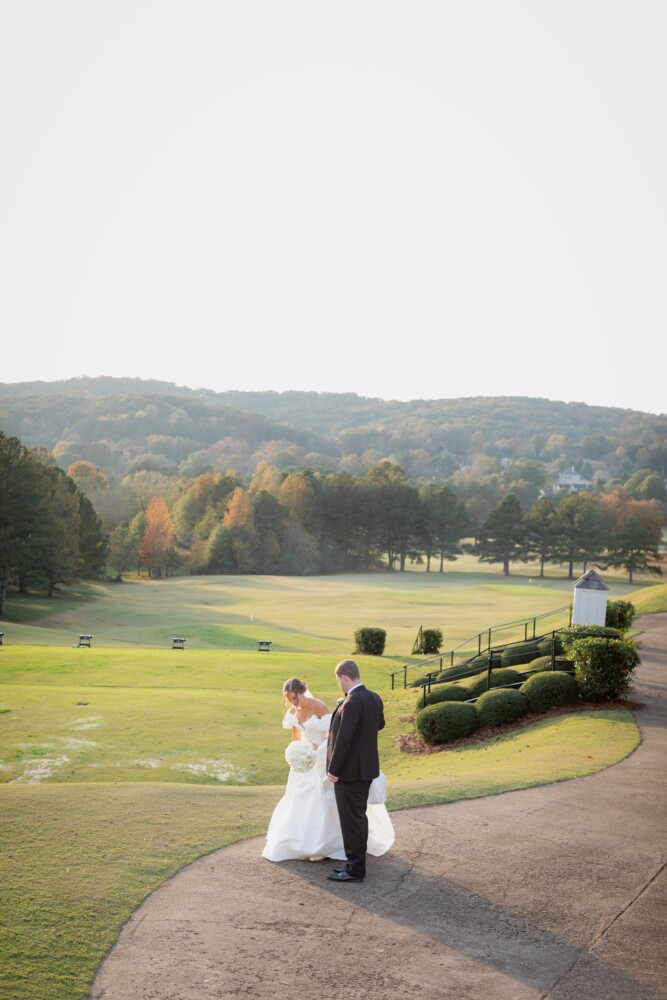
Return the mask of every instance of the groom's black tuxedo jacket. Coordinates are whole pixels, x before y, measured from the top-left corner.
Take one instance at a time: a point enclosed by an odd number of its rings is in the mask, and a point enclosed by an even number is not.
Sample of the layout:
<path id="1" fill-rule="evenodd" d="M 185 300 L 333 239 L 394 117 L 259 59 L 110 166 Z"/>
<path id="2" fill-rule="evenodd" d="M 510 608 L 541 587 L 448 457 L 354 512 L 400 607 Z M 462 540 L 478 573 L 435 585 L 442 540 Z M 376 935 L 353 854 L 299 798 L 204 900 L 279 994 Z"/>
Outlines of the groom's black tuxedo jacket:
<path id="1" fill-rule="evenodd" d="M 345 781 L 371 781 L 380 774 L 377 734 L 385 725 L 382 700 L 378 695 L 361 685 L 353 690 L 337 708 L 333 714 L 327 748 L 328 770 L 331 774 Z"/>

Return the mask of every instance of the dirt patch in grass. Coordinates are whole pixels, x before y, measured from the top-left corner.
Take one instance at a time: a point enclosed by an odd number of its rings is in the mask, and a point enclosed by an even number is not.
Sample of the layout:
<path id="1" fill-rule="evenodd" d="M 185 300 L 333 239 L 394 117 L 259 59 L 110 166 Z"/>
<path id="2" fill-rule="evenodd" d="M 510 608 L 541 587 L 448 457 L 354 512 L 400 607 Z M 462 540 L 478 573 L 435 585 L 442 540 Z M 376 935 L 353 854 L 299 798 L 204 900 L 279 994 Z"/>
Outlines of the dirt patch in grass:
<path id="1" fill-rule="evenodd" d="M 513 723 L 500 726 L 491 726 L 479 728 L 472 736 L 463 737 L 444 744 L 433 745 L 425 743 L 417 732 L 397 736 L 394 741 L 395 745 L 404 753 L 426 755 L 451 750 L 458 750 L 462 747 L 477 744 L 533 725 L 551 718 L 587 711 L 618 709 L 628 709 L 635 711 L 642 709 L 642 704 L 628 699 L 619 699 L 600 703 L 581 702 L 571 706 L 554 708 L 544 713 L 527 715 Z M 401 717 L 401 722 L 414 722 L 415 714 Z"/>

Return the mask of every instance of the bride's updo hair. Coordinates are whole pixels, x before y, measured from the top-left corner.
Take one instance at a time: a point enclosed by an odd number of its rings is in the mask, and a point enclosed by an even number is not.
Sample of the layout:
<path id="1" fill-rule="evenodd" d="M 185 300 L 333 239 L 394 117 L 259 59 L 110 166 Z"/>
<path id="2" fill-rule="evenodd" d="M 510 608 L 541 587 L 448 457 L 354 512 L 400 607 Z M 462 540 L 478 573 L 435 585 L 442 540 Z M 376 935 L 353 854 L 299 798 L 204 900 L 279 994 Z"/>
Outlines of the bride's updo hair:
<path id="1" fill-rule="evenodd" d="M 282 691 L 283 697 L 283 709 L 286 710 L 286 695 L 292 693 L 292 694 L 303 695 L 307 693 L 307 685 L 301 680 L 295 677 L 285 681 Z"/>

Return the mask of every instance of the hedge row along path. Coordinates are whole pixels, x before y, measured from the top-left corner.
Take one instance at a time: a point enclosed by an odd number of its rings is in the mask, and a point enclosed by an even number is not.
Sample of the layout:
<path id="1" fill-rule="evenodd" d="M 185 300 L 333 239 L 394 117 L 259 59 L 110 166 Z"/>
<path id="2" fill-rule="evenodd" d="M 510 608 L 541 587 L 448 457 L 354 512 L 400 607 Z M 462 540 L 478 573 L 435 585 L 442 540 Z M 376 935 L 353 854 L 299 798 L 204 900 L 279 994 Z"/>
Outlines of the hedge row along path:
<path id="1" fill-rule="evenodd" d="M 448 998 L 452 1000 L 663 1000 L 667 995 L 667 878 L 665 872 L 667 813 L 664 773 L 667 747 L 667 613 L 639 619 L 642 662 L 632 692 L 643 737 L 639 748 L 623 761 L 596 775 L 491 797 L 394 813 L 397 841 L 387 857 L 371 860 L 364 884 L 341 886 L 325 880 L 330 862 L 270 864 L 259 857 L 264 840 L 254 839 L 229 846 L 190 865 L 149 897 L 134 915 L 98 973 L 92 992 L 93 1000 L 209 1000 L 232 997 L 309 999 L 314 996 L 344 998 Z"/>

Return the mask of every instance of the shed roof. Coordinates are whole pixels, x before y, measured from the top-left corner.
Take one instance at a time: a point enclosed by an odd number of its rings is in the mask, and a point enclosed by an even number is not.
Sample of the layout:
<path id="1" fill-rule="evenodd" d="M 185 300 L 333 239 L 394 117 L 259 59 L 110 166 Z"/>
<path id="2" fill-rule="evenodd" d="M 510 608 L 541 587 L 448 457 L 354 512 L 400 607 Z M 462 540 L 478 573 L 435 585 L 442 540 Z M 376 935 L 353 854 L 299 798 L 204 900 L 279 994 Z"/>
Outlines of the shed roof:
<path id="1" fill-rule="evenodd" d="M 608 590 L 609 588 L 594 570 L 590 570 L 578 579 L 574 584 L 574 588 L 597 590 Z"/>

